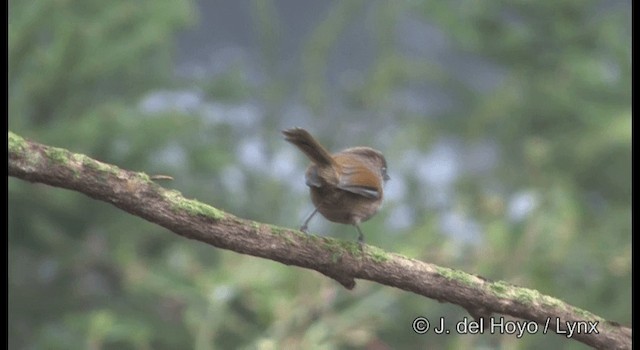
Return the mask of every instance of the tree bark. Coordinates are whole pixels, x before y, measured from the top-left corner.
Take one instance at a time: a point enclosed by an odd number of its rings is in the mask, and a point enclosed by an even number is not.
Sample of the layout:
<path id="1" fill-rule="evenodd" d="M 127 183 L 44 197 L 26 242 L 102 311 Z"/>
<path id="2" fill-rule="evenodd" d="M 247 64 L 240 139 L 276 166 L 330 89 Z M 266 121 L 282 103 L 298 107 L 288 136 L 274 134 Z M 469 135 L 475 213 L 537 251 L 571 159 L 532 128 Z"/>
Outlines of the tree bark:
<path id="1" fill-rule="evenodd" d="M 356 242 L 345 242 L 331 238 L 305 234 L 296 230 L 243 219 L 192 199 L 184 198 L 178 191 L 165 189 L 151 180 L 147 174 L 125 170 L 63 149 L 35 143 L 9 132 L 8 141 L 9 150 L 8 159 L 9 176 L 77 191 L 95 199 L 107 202 L 129 213 L 159 225 L 183 237 L 200 241 L 216 247 L 317 271 L 335 280 L 348 289 L 355 288 L 355 279 L 365 279 L 418 294 L 438 301 L 456 304 L 466 309 L 477 321 L 484 323 L 483 332 L 498 332 L 501 323 L 514 322 L 527 327 L 528 331 L 556 333 L 600 349 L 631 349 L 632 330 L 539 292 L 500 281 L 490 281 L 482 277 L 416 260 L 366 245 L 362 252 Z M 489 316 L 493 314 L 507 315 L 520 319 L 516 321 Z"/>

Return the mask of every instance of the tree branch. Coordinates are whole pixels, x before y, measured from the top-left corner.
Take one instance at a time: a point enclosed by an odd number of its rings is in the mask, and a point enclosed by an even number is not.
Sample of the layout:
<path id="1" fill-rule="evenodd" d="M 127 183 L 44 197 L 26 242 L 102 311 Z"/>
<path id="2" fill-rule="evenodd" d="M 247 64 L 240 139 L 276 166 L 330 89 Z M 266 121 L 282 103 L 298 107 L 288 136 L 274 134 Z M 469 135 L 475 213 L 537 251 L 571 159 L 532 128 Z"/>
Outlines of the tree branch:
<path id="1" fill-rule="evenodd" d="M 363 253 L 356 242 L 345 242 L 330 238 L 304 234 L 298 231 L 243 219 L 194 200 L 184 198 L 179 192 L 166 189 L 153 182 L 148 175 L 121 169 L 69 151 L 28 141 L 9 131 L 9 175 L 31 182 L 37 182 L 81 192 L 92 198 L 110 203 L 123 210 L 157 224 L 181 236 L 240 253 L 264 258 L 317 271 L 337 281 L 349 290 L 355 287 L 355 278 L 369 280 L 408 291 L 443 302 L 455 303 L 466 309 L 478 320 L 482 319 L 487 333 L 497 329 L 488 327 L 492 321 L 488 317 L 492 314 L 503 314 L 522 319 L 521 324 L 537 325 L 539 332 L 554 332 L 568 337 L 572 327 L 582 322 L 579 334 L 575 328 L 571 338 L 597 348 L 618 349 L 631 349 L 632 330 L 534 290 L 523 288 L 500 281 L 490 281 L 478 276 L 412 259 L 366 245 Z"/>

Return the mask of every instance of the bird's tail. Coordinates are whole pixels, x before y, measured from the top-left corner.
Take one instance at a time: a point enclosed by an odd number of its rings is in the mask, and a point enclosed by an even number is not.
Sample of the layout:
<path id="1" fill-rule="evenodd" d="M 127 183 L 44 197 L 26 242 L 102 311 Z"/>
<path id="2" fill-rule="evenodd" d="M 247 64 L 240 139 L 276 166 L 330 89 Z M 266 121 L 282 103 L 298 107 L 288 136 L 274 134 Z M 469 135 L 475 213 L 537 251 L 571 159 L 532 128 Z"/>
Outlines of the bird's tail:
<path id="1" fill-rule="evenodd" d="M 285 140 L 295 145 L 314 163 L 319 166 L 328 166 L 332 165 L 334 161 L 328 151 L 307 131 L 301 128 L 294 128 L 285 130 L 281 131 L 285 135 Z"/>

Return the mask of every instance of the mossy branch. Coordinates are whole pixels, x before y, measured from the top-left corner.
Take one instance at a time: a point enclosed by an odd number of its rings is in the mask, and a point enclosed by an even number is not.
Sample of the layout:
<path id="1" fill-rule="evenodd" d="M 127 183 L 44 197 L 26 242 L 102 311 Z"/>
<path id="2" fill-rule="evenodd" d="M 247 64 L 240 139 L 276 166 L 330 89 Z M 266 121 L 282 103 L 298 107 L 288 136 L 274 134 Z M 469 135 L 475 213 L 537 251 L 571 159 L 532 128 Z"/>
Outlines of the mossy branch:
<path id="1" fill-rule="evenodd" d="M 285 228 L 243 219 L 192 199 L 184 198 L 179 192 L 166 189 L 157 184 L 146 174 L 122 169 L 67 150 L 35 143 L 9 132 L 8 137 L 9 176 L 77 191 L 95 199 L 107 202 L 127 212 L 157 224 L 183 237 L 200 241 L 216 247 L 317 271 L 337 281 L 350 290 L 355 287 L 355 279 L 365 279 L 415 293 L 438 301 L 456 304 L 464 308 L 478 320 L 482 319 L 486 329 L 492 320 L 487 318 L 493 314 L 508 315 L 538 326 L 538 332 L 558 333 L 568 338 L 571 325 L 584 325 L 578 333 L 574 331 L 570 338 L 597 348 L 616 349 L 631 349 L 632 330 L 556 299 L 538 292 L 499 281 L 490 281 L 478 276 L 412 259 L 367 245 L 362 252 L 356 242 L 345 242 L 331 238 L 304 234 L 294 229 Z"/>

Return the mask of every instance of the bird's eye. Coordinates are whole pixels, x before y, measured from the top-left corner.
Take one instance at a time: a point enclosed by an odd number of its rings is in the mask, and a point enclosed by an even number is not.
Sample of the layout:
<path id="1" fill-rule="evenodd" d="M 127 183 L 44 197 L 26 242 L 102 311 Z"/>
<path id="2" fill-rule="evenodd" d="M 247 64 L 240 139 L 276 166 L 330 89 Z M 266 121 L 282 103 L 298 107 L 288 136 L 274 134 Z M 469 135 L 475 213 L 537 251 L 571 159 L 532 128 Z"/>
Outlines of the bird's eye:
<path id="1" fill-rule="evenodd" d="M 384 181 L 388 181 L 390 178 L 387 173 L 387 167 L 382 167 L 381 170 L 382 176 Z"/>

